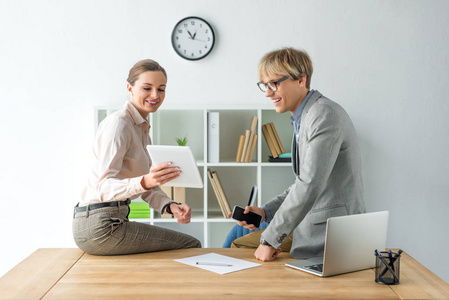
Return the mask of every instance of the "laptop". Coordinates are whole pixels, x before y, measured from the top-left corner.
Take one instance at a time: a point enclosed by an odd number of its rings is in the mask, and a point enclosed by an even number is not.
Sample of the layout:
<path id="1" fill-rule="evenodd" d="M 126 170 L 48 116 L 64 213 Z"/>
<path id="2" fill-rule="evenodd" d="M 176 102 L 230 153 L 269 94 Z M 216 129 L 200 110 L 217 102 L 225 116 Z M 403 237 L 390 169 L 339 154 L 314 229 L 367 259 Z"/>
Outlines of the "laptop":
<path id="1" fill-rule="evenodd" d="M 377 249 L 385 250 L 386 244 L 389 211 L 376 212 L 328 218 L 327 223 L 325 241 L 324 256 L 295 261 L 286 263 L 287 266 L 316 275 L 324 277 L 362 270 L 375 267 L 375 258 L 374 251 Z"/>

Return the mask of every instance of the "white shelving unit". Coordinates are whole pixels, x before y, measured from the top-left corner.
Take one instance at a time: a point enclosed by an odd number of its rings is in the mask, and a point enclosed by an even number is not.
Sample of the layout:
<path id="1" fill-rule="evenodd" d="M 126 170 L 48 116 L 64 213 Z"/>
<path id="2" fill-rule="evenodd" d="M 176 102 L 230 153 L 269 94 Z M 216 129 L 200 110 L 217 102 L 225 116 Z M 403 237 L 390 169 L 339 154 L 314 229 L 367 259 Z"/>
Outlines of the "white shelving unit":
<path id="1" fill-rule="evenodd" d="M 286 189 L 293 182 L 294 178 L 290 163 L 268 163 L 269 150 L 262 133 L 262 124 L 273 122 L 277 130 L 282 143 L 287 152 L 291 149 L 292 128 L 289 115 L 276 113 L 273 109 L 255 108 L 239 108 L 235 109 L 223 108 L 167 108 L 163 107 L 149 117 L 151 126 L 150 134 L 153 144 L 168 145 L 176 145 L 176 138 L 187 137 L 187 144 L 192 150 L 204 182 L 204 189 L 186 188 L 186 201 L 192 209 L 192 216 L 191 223 L 186 225 L 177 224 L 176 219 L 168 219 L 160 218 L 160 214 L 151 209 L 150 219 L 132 219 L 132 221 L 144 222 L 184 232 L 194 236 L 200 240 L 204 247 L 221 247 L 230 229 L 236 224 L 235 220 L 224 218 L 207 175 L 207 169 L 217 170 L 231 207 L 235 205 L 246 206 L 252 186 L 257 184 L 258 190 L 257 205 L 261 206 Z M 235 159 L 239 138 L 250 126 L 251 119 L 255 114 L 258 118 L 257 131 L 258 136 L 256 149 L 252 161 L 248 163 L 236 163 Z M 207 161 L 208 146 L 207 139 L 207 120 L 208 112 L 220 112 L 220 157 L 219 162 L 211 163 Z M 95 107 L 95 127 L 110 113 L 118 109 L 104 107 Z"/>

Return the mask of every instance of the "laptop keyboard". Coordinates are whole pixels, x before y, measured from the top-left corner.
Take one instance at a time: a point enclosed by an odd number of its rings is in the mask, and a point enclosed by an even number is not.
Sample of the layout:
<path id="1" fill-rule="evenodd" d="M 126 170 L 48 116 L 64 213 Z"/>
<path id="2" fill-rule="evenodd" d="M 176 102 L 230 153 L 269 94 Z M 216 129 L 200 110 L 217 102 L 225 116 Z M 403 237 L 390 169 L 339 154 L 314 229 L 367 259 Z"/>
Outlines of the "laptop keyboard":
<path id="1" fill-rule="evenodd" d="M 316 265 L 305 266 L 305 268 L 312 270 L 319 271 L 317 272 L 322 272 L 323 270 L 323 264 L 314 264 Z"/>

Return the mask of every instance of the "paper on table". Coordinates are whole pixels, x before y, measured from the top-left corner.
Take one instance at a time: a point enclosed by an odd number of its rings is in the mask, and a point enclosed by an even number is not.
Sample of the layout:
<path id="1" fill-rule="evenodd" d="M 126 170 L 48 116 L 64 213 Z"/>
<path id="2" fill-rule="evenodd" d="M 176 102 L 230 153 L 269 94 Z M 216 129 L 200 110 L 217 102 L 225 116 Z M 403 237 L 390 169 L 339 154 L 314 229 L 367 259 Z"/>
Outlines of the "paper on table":
<path id="1" fill-rule="evenodd" d="M 225 274 L 246 269 L 261 266 L 261 264 L 254 263 L 214 253 L 207 254 L 181 259 L 176 259 L 174 261 L 189 265 L 220 274 Z M 220 264 L 231 265 L 231 266 L 204 265 L 198 265 L 197 262 L 216 264 Z"/>

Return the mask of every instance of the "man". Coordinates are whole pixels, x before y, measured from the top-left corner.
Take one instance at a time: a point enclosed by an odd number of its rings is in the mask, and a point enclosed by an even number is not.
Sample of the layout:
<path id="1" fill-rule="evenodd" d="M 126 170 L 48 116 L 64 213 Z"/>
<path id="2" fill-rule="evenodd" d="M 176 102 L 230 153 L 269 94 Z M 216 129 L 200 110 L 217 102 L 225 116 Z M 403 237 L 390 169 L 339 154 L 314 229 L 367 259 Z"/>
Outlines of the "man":
<path id="1" fill-rule="evenodd" d="M 293 238 L 290 253 L 293 258 L 303 258 L 322 255 L 324 251 L 324 244 L 327 218 L 332 217 L 365 212 L 362 181 L 360 152 L 354 127 L 349 117 L 343 108 L 317 91 L 309 89 L 313 68 L 308 53 L 291 48 L 284 48 L 266 54 L 259 63 L 259 88 L 272 100 L 277 113 L 290 112 L 294 133 L 292 148 L 292 166 L 296 177 L 294 183 L 283 193 L 261 207 L 252 206 L 246 207 L 245 212 L 252 211 L 261 215 L 270 224 L 264 231 L 260 230 L 234 241 L 234 245 L 245 246 L 245 240 L 251 240 L 251 236 L 260 235 L 260 243 L 255 253 L 256 258 L 263 261 L 270 261 L 275 259 L 281 251 L 281 246 L 293 231 Z M 237 223 L 249 229 L 255 229 L 254 225 L 248 225 L 245 221 Z"/>

